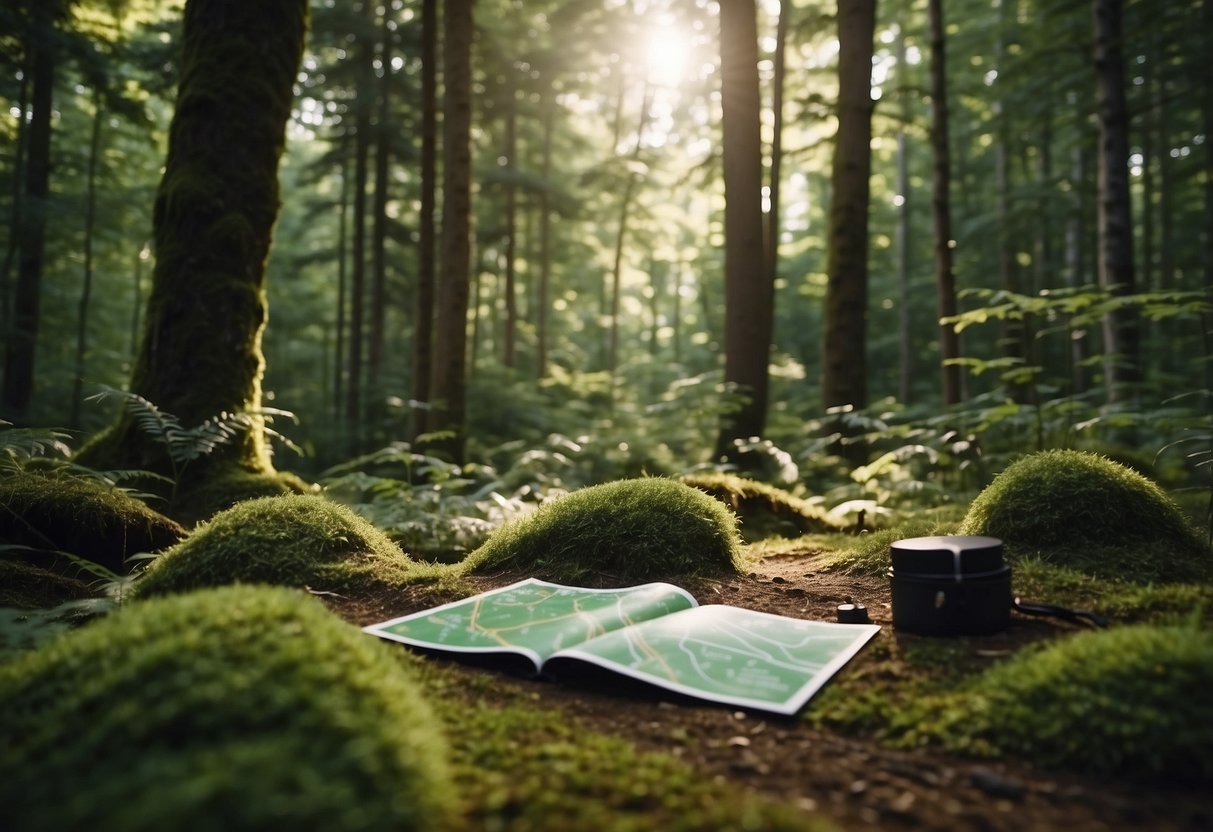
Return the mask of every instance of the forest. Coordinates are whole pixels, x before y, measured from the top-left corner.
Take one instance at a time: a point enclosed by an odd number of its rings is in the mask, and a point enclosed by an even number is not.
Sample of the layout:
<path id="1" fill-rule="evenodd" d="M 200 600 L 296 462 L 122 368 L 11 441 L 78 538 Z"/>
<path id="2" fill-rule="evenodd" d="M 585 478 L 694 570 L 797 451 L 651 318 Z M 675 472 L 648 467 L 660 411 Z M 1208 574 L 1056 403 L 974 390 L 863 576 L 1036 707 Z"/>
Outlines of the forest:
<path id="1" fill-rule="evenodd" d="M 1206 0 L 319 0 L 11 0 L 0 9 L 0 342 L 0 708 L 35 720 L 48 713 L 42 677 L 76 756 L 74 713 L 107 712 L 98 744 L 124 735 L 131 716 L 109 706 L 128 689 L 105 661 L 78 679 L 64 657 L 130 649 L 130 673 L 193 712 L 246 689 L 232 664 L 287 668 L 263 741 L 161 755 L 154 732 L 210 730 L 157 712 L 132 767 L 168 765 L 182 790 L 147 801 L 139 775 L 123 786 L 93 777 L 71 801 L 56 790 L 73 760 L 25 769 L 54 732 L 0 738 L 0 801 L 20 805 L 25 828 L 154 829 L 193 811 L 200 831 L 265 784 L 238 828 L 273 829 L 288 816 L 334 829 L 463 828 L 1058 828 L 1148 819 L 1169 830 L 1213 823 L 1198 793 L 1213 777 L 1213 712 L 1202 701 L 1213 659 L 1213 2 Z M 466 597 L 527 576 L 600 587 L 673 579 L 701 601 L 823 619 L 862 597 L 885 632 L 796 721 L 765 722 L 757 715 L 545 687 L 370 647 L 346 630 Z M 942 641 L 892 633 L 890 545 L 902 538 L 958 535 L 1001 538 L 1020 593 L 1091 611 L 1057 624 L 1017 615 L 1006 634 Z M 212 703 L 139 634 L 202 625 L 230 635 L 197 645 L 200 665 L 232 685 Z M 304 757 L 345 785 L 308 799 L 306 764 L 265 780 L 265 760 Z M 393 720 L 381 747 L 358 751 L 323 714 L 341 711 L 361 743 L 379 708 Z M 306 753 L 280 727 L 279 707 L 326 724 Z M 317 635 L 314 649 L 265 641 L 295 627 Z M 299 690 L 340 674 L 330 701 Z M 304 588 L 336 617 L 272 588 Z M 412 784 L 388 801 L 385 777 Z"/>

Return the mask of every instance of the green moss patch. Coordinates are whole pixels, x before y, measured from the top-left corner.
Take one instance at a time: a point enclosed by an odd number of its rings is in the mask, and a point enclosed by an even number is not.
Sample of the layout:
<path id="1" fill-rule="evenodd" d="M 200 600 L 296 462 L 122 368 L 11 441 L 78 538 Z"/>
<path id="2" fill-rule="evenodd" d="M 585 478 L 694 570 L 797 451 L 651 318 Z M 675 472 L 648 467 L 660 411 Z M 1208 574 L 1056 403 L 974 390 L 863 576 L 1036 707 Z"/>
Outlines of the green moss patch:
<path id="1" fill-rule="evenodd" d="M 843 528 L 843 522 L 830 516 L 824 508 L 771 485 L 731 474 L 717 473 L 705 473 L 680 477 L 682 482 L 705 492 L 722 502 L 738 515 L 740 522 L 740 532 L 747 543 L 770 537 L 794 537 L 806 534 L 835 532 Z"/>
<path id="2" fill-rule="evenodd" d="M 1059 562 L 1092 570 L 1098 574 L 1146 581 L 1203 579 L 1213 575 L 1213 557 L 1206 542 L 1197 534 L 1183 513 L 1158 485 L 1137 472 L 1098 455 L 1078 451 L 1056 450 L 1029 455 L 1010 465 L 973 502 L 959 529 L 960 534 L 987 535 L 1003 539 L 1011 549 L 1042 548 L 1056 552 Z"/>
<path id="3" fill-rule="evenodd" d="M 96 481 L 73 476 L 21 472 L 0 479 L 0 540 L 38 550 L 67 552 L 99 564 L 115 572 L 127 571 L 126 559 L 133 554 L 159 551 L 175 543 L 185 535 L 185 529 L 124 492 Z M 53 557 L 49 553 L 35 562 L 39 565 L 53 565 Z M 66 564 L 54 564 L 59 572 Z"/>
<path id="4" fill-rule="evenodd" d="M 1038 650 L 1027 650 L 976 678 L 967 690 L 924 703 L 918 732 L 927 732 L 948 747 L 1009 753 L 1038 764 L 1096 773 L 1119 774 L 1192 783 L 1213 781 L 1213 635 L 1210 631 L 1193 628 L 1137 625 L 1104 631 L 1082 633 Z"/>
<path id="5" fill-rule="evenodd" d="M 234 587 L 151 601 L 126 608 L 0 667 L 0 800 L 8 825 L 23 830 L 151 830 L 430 829 L 440 826 L 453 801 L 445 743 L 415 679 L 376 641 L 331 614 L 303 593 L 268 587 Z"/>
<path id="6" fill-rule="evenodd" d="M 463 562 L 464 570 L 508 569 L 551 580 L 573 583 L 606 583 L 621 584 L 654 579 L 735 573 L 741 569 L 741 544 L 734 516 L 722 503 L 699 490 L 671 479 L 650 478 L 623 480 L 584 488 L 547 502 L 531 513 L 505 523 Z"/>
<path id="7" fill-rule="evenodd" d="M 296 495 L 249 500 L 217 515 L 152 563 L 136 588 L 139 598 L 236 583 L 260 583 L 325 590 L 339 590 L 358 585 L 397 584 L 421 569 L 379 530 L 347 508 L 318 496 Z"/>

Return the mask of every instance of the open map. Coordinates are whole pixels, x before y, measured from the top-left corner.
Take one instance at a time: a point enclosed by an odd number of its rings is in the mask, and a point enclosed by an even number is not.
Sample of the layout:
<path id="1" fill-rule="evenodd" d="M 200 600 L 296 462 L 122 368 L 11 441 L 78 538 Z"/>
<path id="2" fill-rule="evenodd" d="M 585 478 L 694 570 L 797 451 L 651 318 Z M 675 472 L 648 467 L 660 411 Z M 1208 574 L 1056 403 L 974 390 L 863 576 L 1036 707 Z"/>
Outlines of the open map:
<path id="1" fill-rule="evenodd" d="M 464 653 L 511 653 L 528 657 L 537 673 L 577 660 L 686 695 L 716 702 L 786 714 L 793 714 L 879 630 L 877 626 L 808 621 L 722 605 L 699 606 L 688 592 L 670 584 L 654 583 L 620 589 L 583 589 L 530 579 L 446 605 L 363 628 L 373 635 L 425 648 Z"/>

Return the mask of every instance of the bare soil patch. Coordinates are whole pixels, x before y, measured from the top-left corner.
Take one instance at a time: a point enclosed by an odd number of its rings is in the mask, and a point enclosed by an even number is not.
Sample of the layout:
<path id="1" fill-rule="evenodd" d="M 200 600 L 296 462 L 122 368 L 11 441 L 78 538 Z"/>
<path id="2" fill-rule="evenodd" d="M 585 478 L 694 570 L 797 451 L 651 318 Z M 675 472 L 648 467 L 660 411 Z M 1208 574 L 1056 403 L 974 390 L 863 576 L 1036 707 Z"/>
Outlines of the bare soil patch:
<path id="1" fill-rule="evenodd" d="M 1018 762 L 962 758 L 926 750 L 894 751 L 869 738 L 846 736 L 816 728 L 803 718 L 788 719 L 688 701 L 599 676 L 592 686 L 496 675 L 488 686 L 471 682 L 490 672 L 435 658 L 469 681 L 468 694 L 508 703 L 526 701 L 543 710 L 556 710 L 587 730 L 625 738 L 641 750 L 666 753 L 682 759 L 724 790 L 751 790 L 833 819 L 844 829 L 989 830 L 1213 830 L 1213 797 L 1195 790 L 1040 770 Z M 872 621 L 883 628 L 877 639 L 894 639 L 898 647 L 912 646 L 918 637 L 893 631 L 887 579 L 825 571 L 816 552 L 769 557 L 749 575 L 721 581 L 700 581 L 686 586 L 702 604 L 722 603 L 808 619 L 835 620 L 837 605 L 849 599 L 867 606 Z M 956 660 L 970 669 L 995 662 L 1029 643 L 1070 633 L 1075 625 L 1015 616 L 1005 633 L 981 638 L 950 640 L 960 647 Z M 333 609 L 352 623 L 365 625 L 454 600 L 453 595 L 433 587 L 418 586 L 362 598 L 324 597 Z M 524 576 L 504 574 L 469 578 L 476 592 L 507 584 Z M 859 673 L 874 666 L 869 645 L 840 674 Z"/>

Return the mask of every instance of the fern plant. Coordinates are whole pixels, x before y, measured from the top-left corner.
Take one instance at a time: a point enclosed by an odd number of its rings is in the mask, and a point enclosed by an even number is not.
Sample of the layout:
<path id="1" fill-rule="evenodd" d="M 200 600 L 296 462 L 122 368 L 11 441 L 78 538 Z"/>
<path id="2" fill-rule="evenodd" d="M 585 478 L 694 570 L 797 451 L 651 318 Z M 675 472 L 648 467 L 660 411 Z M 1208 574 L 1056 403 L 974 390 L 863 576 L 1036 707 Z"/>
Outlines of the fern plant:
<path id="1" fill-rule="evenodd" d="M 189 464 L 252 431 L 260 431 L 269 439 L 275 439 L 297 452 L 302 452 L 293 442 L 271 427 L 274 417 L 280 416 L 295 419 L 294 414 L 288 411 L 274 408 L 260 408 L 235 412 L 224 411 L 208 418 L 193 427 L 186 428 L 177 416 L 162 409 L 143 396 L 103 385 L 100 392 L 90 397 L 89 401 L 101 401 L 113 397 L 119 398 L 138 429 L 152 440 L 165 448 L 170 462 L 173 497 Z"/>

